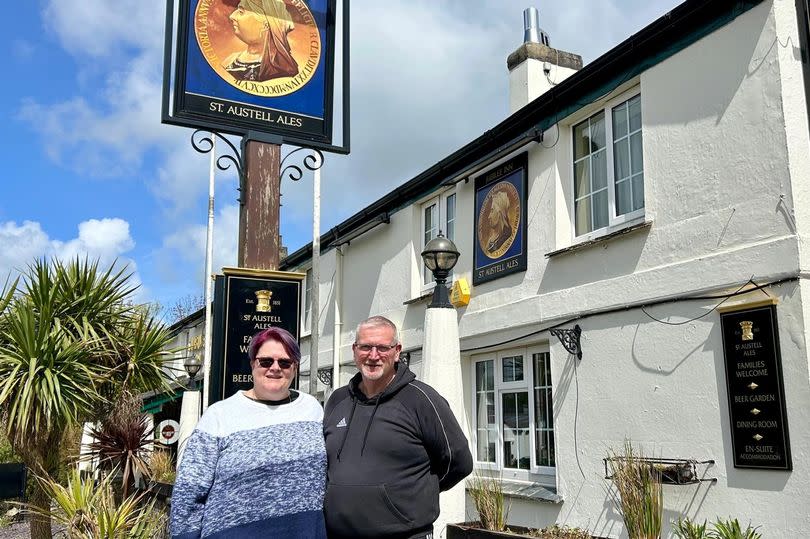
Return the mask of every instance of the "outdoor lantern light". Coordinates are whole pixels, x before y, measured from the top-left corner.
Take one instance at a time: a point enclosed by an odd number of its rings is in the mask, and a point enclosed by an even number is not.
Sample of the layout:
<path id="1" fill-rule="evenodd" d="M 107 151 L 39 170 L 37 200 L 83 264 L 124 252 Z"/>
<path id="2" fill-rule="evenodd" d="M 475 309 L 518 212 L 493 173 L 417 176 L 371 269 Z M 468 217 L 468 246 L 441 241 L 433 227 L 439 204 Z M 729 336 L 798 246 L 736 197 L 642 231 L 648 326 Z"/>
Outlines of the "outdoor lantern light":
<path id="1" fill-rule="evenodd" d="M 431 303 L 428 307 L 452 308 L 453 307 L 449 300 L 449 292 L 446 285 L 446 281 L 449 274 L 457 262 L 459 253 L 453 241 L 439 233 L 436 237 L 429 241 L 425 247 L 421 255 L 426 266 L 432 273 L 436 282 Z"/>
<path id="2" fill-rule="evenodd" d="M 200 357 L 195 354 L 186 357 L 183 364 L 185 369 L 189 376 L 189 387 L 194 388 L 194 377 L 199 371 L 202 365 L 202 361 Z"/>

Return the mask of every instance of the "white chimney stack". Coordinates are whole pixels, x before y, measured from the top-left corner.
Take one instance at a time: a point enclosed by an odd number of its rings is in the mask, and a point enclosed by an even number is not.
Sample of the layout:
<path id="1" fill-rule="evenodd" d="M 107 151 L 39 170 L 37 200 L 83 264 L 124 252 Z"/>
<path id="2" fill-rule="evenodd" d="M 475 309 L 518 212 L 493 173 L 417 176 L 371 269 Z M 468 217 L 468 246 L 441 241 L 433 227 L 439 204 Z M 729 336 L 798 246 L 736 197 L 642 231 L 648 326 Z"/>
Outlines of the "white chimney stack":
<path id="1" fill-rule="evenodd" d="M 534 7 L 528 7 L 523 13 L 524 43 L 508 57 L 507 64 L 510 75 L 510 113 L 517 111 L 581 68 L 582 64 L 581 56 L 551 48 L 548 35 L 539 27 L 539 11 Z"/>

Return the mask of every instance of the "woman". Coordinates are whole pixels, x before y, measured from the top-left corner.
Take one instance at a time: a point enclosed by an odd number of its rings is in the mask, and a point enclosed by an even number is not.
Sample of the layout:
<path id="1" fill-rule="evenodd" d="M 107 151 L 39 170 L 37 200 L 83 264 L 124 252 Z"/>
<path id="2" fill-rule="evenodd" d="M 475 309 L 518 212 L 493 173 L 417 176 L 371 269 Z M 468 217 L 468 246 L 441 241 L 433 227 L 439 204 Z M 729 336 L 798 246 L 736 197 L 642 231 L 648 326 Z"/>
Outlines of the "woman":
<path id="1" fill-rule="evenodd" d="M 254 386 L 210 406 L 200 420 L 183 453 L 172 497 L 171 512 L 172 537 L 178 539 L 201 538 L 325 538 L 325 530 L 322 509 L 325 486 L 326 458 L 322 430 L 323 411 L 317 399 L 290 389 L 300 361 L 300 349 L 293 336 L 282 328 L 269 328 L 255 335 L 250 342 L 248 351 Z"/>
<path id="2" fill-rule="evenodd" d="M 511 239 L 513 230 L 509 222 L 509 216 L 510 202 L 507 194 L 502 191 L 498 191 L 493 197 L 491 209 L 488 215 L 491 232 L 486 247 L 487 254 L 490 255 L 494 253 L 506 242 Z"/>
<path id="3" fill-rule="evenodd" d="M 223 63 L 224 68 L 236 79 L 261 82 L 276 78 L 295 76 L 299 70 L 298 66 L 291 53 L 288 35 L 294 28 L 294 24 L 283 0 L 241 0 L 229 17 L 235 36 L 246 44 L 246 49 L 231 55 Z"/>

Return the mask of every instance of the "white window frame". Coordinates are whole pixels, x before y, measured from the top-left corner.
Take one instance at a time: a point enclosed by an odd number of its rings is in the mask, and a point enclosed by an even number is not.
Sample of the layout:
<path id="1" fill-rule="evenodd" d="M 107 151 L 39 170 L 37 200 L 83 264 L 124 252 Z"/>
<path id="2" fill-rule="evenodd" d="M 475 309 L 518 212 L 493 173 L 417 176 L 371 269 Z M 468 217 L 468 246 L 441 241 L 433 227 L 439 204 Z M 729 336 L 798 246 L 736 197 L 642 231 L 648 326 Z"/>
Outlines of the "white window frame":
<path id="1" fill-rule="evenodd" d="M 481 470 L 490 470 L 498 473 L 502 479 L 537 482 L 548 485 L 555 485 L 556 466 L 541 466 L 537 464 L 535 431 L 536 427 L 534 387 L 534 366 L 533 355 L 539 353 L 550 353 L 548 345 L 543 344 L 520 348 L 513 348 L 472 356 L 470 361 L 472 394 L 471 417 L 471 448 L 475 468 Z M 505 468 L 503 460 L 504 439 L 503 430 L 503 408 L 502 404 L 503 394 L 517 391 L 527 392 L 529 401 L 529 449 L 531 457 L 529 470 Z M 476 398 L 477 391 L 476 366 L 481 361 L 493 361 L 494 371 L 495 418 L 498 436 L 494 463 L 478 460 L 478 430 Z M 503 358 L 522 354 L 524 361 L 524 377 L 523 381 L 503 382 Z M 556 461 L 556 423 L 553 424 Z M 550 409 L 553 418 L 553 403 Z"/>
<path id="2" fill-rule="evenodd" d="M 597 108 L 588 109 L 587 113 L 576 116 L 574 120 L 570 122 L 569 166 L 571 195 L 570 200 L 571 234 L 573 243 L 580 243 L 601 237 L 626 227 L 643 222 L 646 208 L 647 177 L 644 173 L 644 180 L 645 204 L 639 209 L 616 217 L 614 157 L 613 118 L 612 112 L 614 108 L 638 96 L 641 100 L 641 89 L 637 86 L 609 100 Z M 574 166 L 575 159 L 574 140 L 575 127 L 601 112 L 605 115 L 605 142 L 607 176 L 608 212 L 608 226 L 591 231 L 578 236 L 576 230 L 576 178 Z M 641 128 L 642 138 L 642 160 L 644 152 L 644 115 L 642 110 Z"/>
<path id="3" fill-rule="evenodd" d="M 447 213 L 447 202 L 449 198 L 454 197 L 454 216 L 452 222 L 455 230 L 457 222 L 458 210 L 458 197 L 455 189 L 451 188 L 422 202 L 419 207 L 420 211 L 419 254 L 423 251 L 426 245 L 425 237 L 426 227 L 425 210 L 432 205 L 437 205 L 437 222 L 436 233 L 440 232 L 447 237 L 447 228 L 448 224 Z M 428 278 L 425 272 L 429 273 L 424 264 L 420 256 L 418 261 L 420 290 L 421 289 L 422 294 L 431 290 L 435 287 L 435 282 L 432 277 L 432 273 Z M 453 277 L 452 271 L 448 277 L 448 287 L 452 284 Z M 453 236 L 451 240 L 456 241 Z"/>

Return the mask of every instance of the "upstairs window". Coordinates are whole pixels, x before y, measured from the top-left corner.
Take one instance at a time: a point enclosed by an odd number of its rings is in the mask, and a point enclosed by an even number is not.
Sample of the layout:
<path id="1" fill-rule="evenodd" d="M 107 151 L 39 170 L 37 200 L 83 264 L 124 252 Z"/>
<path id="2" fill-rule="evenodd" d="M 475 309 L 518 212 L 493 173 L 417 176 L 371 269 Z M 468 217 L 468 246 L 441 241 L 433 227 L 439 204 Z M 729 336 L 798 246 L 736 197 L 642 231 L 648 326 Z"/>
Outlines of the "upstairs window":
<path id="1" fill-rule="evenodd" d="M 456 201 L 456 192 L 450 191 L 425 202 L 422 206 L 422 239 L 420 254 L 430 240 L 434 239 L 440 232 L 449 239 L 455 241 Z M 434 282 L 432 273 L 419 258 L 422 269 L 422 282 L 423 288 L 432 286 Z M 447 279 L 452 281 L 452 273 Z"/>
<path id="2" fill-rule="evenodd" d="M 575 236 L 579 238 L 599 235 L 644 216 L 644 183 L 641 105 L 640 93 L 629 99 L 612 103 L 587 119 L 573 126 L 574 226 Z"/>

